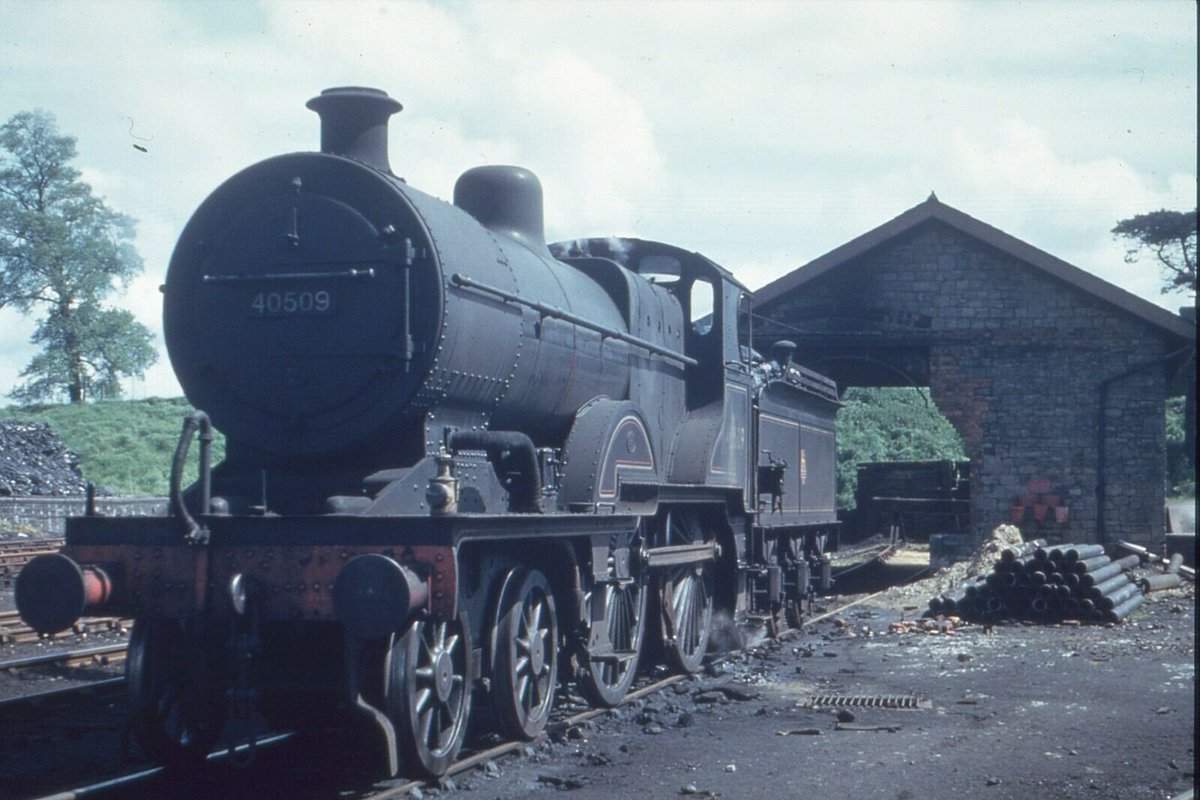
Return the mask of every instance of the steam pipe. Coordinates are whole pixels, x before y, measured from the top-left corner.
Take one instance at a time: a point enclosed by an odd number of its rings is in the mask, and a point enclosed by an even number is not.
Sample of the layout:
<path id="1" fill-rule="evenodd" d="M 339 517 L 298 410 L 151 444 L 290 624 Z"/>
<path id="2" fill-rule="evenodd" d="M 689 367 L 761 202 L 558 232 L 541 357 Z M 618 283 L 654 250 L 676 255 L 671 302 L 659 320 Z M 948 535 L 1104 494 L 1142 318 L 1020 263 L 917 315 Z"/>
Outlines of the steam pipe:
<path id="1" fill-rule="evenodd" d="M 1119 589 L 1108 595 L 1095 600 L 1096 607 L 1105 611 L 1114 609 L 1135 595 L 1141 595 L 1141 588 L 1136 584 L 1131 581 L 1128 585 Z"/>
<path id="2" fill-rule="evenodd" d="M 537 513 L 541 513 L 541 478 L 536 449 L 529 435 L 514 431 L 456 431 L 448 437 L 447 446 L 452 453 L 464 450 L 483 450 L 497 469 L 505 453 L 512 453 L 518 457 L 520 470 L 525 477 L 523 491 L 519 492 L 510 489 L 514 510 Z"/>
<path id="3" fill-rule="evenodd" d="M 1081 560 L 1073 561 L 1070 565 L 1076 575 L 1080 575 L 1095 571 L 1112 563 L 1111 559 L 1105 555 L 1101 555 Z"/>
<path id="4" fill-rule="evenodd" d="M 1072 560 L 1082 560 L 1089 559 L 1105 554 L 1105 548 L 1101 545 L 1077 545 L 1066 550 L 1065 556 Z"/>
<path id="5" fill-rule="evenodd" d="M 1122 573 L 1101 583 L 1086 589 L 1087 596 L 1094 599 L 1098 599 L 1104 596 L 1110 595 L 1127 584 L 1129 580 L 1128 576 Z"/>
<path id="6" fill-rule="evenodd" d="M 198 483 L 200 492 L 199 514 L 208 514 L 211 496 L 211 447 L 213 436 L 211 421 L 205 412 L 197 410 L 185 417 L 180 436 L 172 461 L 169 483 L 171 513 L 181 519 L 186 541 L 194 544 L 207 542 L 208 532 L 192 516 L 186 506 L 183 495 L 182 477 L 192 438 L 199 430 L 200 448 L 200 459 Z"/>
<path id="7" fill-rule="evenodd" d="M 1182 582 L 1182 577 L 1176 573 L 1165 573 L 1167 574 L 1155 575 L 1144 578 L 1139 581 L 1139 585 L 1144 593 L 1148 593 L 1178 587 Z"/>
<path id="8" fill-rule="evenodd" d="M 1011 546 L 1001 551 L 1001 562 L 1008 562 L 1016 561 L 1029 556 L 1033 555 L 1036 549 L 1045 545 L 1046 539 L 1037 539 L 1020 544 Z"/>
<path id="9" fill-rule="evenodd" d="M 1145 596 L 1140 593 L 1136 593 L 1120 605 L 1108 611 L 1104 612 L 1104 617 L 1105 621 L 1116 623 L 1124 619 L 1144 602 Z"/>
<path id="10" fill-rule="evenodd" d="M 1120 574 L 1125 570 L 1135 567 L 1140 561 L 1139 556 L 1133 555 L 1115 561 L 1110 564 L 1099 569 L 1080 576 L 1081 584 L 1086 587 L 1094 586 Z"/>

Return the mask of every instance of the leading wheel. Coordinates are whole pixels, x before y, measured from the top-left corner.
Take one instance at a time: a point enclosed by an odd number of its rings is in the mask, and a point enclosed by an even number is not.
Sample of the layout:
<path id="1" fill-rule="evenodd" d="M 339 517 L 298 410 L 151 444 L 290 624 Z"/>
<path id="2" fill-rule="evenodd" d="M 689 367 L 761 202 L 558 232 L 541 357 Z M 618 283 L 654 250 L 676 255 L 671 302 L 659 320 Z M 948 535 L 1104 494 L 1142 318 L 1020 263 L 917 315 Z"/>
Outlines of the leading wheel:
<path id="1" fill-rule="evenodd" d="M 657 571 L 656 579 L 662 647 L 668 664 L 673 670 L 690 674 L 700 669 L 709 641 L 714 605 L 714 565 L 710 560 L 696 563 L 670 566 Z M 695 513 L 674 509 L 666 513 L 656 537 L 655 546 L 676 546 L 704 543 L 704 533 Z"/>
<path id="2" fill-rule="evenodd" d="M 548 720 L 556 688 L 558 652 L 557 642 L 558 630 L 554 599 L 546 578 L 540 571 L 516 567 L 508 573 L 499 599 L 495 628 L 494 697 L 504 734 L 510 737 L 531 740 L 539 734 Z"/>
<path id="3" fill-rule="evenodd" d="M 612 550 L 612 562 L 623 561 L 628 564 L 628 576 L 620 575 L 624 570 L 610 568 L 611 577 L 603 583 L 592 582 L 584 597 L 583 611 L 585 622 L 582 645 L 576 658 L 576 678 L 580 689 L 595 706 L 612 707 L 621 702 L 634 680 L 645 631 L 647 599 L 645 570 L 640 537 L 635 537 L 633 541 Z M 605 622 L 603 631 L 588 621 L 598 617 Z"/>
<path id="4" fill-rule="evenodd" d="M 462 746 L 470 709 L 472 681 L 470 632 L 464 614 L 455 619 L 448 621 L 415 620 L 402 635 L 394 639 L 389 656 L 385 701 L 389 715 L 397 729 L 400 751 L 408 772 L 436 778 L 444 775 Z"/>
<path id="5" fill-rule="evenodd" d="M 218 739 L 223 722 L 224 702 L 205 675 L 206 660 L 213 654 L 196 645 L 197 635 L 188 633 L 176 621 L 139 619 L 135 623 L 127 649 L 126 680 L 131 712 L 130 729 L 134 739 L 145 754 L 153 760 L 171 767 L 189 767 L 203 763 Z"/>

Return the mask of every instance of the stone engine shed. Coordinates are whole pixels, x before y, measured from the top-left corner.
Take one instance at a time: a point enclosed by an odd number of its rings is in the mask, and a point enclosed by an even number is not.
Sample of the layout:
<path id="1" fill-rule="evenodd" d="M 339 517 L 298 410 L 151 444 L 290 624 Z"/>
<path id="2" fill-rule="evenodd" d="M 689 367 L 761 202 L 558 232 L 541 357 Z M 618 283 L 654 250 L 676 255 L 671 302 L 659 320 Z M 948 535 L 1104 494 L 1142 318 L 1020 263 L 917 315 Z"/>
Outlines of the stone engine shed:
<path id="1" fill-rule="evenodd" d="M 797 343 L 796 361 L 835 378 L 839 386 L 929 386 L 934 402 L 959 432 L 971 461 L 971 529 L 978 538 L 1000 523 L 1018 521 L 1026 538 L 1040 536 L 1056 542 L 1115 542 L 1116 538 L 1159 544 L 1164 536 L 1165 397 L 1194 390 L 1195 325 L 931 197 L 926 201 L 754 293 L 753 344 L 762 353 L 775 340 L 789 339 Z"/>

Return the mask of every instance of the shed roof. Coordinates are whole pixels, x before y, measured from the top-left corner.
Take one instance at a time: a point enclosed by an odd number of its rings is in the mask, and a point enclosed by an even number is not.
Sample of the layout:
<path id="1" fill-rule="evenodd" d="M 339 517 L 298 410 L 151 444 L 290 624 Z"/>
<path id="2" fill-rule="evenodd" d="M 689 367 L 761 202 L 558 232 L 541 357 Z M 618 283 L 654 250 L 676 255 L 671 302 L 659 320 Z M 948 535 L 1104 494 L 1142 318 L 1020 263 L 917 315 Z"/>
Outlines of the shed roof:
<path id="1" fill-rule="evenodd" d="M 753 293 L 755 305 L 760 308 L 847 262 L 930 220 L 937 220 L 987 244 L 1141 319 L 1171 336 L 1193 341 L 1196 337 L 1196 323 L 1172 313 L 1090 273 L 941 202 L 932 192 L 928 199 L 898 216 L 779 278 Z"/>

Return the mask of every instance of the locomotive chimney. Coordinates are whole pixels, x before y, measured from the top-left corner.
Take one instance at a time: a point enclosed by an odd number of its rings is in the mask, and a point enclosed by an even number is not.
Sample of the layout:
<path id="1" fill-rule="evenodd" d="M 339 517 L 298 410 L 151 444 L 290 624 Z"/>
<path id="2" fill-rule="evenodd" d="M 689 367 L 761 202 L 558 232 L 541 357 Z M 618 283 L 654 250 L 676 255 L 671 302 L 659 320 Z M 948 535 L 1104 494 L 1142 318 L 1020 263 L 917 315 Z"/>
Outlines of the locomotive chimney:
<path id="1" fill-rule="evenodd" d="M 543 215 L 543 192 L 539 179 L 531 171 L 515 166 L 488 165 L 471 169 L 461 175 L 454 188 L 454 204 L 466 211 L 487 228 L 517 240 L 540 252 L 546 251 Z"/>
<path id="2" fill-rule="evenodd" d="M 388 117 L 402 109 L 401 104 L 381 90 L 363 87 L 338 87 L 323 90 L 320 95 L 308 101 L 305 106 L 319 114 L 321 121 L 321 152 L 345 156 L 390 173 L 387 149 L 387 133 Z"/>

